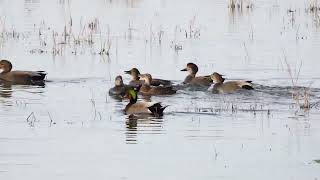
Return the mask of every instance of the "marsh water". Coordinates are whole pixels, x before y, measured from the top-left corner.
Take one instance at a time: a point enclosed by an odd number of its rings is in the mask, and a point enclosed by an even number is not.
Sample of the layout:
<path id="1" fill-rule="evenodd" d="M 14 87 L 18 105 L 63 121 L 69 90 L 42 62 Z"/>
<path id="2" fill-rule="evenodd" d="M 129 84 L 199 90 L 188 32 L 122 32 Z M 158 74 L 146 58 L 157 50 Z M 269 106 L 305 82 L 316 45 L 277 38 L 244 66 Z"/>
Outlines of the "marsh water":
<path id="1" fill-rule="evenodd" d="M 24 70 L 44 70 L 48 73 L 45 87 L 0 84 L 0 179 L 130 179 L 298 179 L 320 179 L 320 138 L 320 116 L 318 104 L 320 93 L 319 51 L 320 47 L 320 10 L 311 9 L 312 2 L 297 0 L 271 0 L 243 1 L 243 8 L 229 8 L 229 2 L 224 0 L 152 0 L 96 0 L 92 1 L 36 0 L 0 0 L 0 59 L 10 59 L 15 69 Z M 170 79 L 179 85 L 187 74 L 180 71 L 189 61 L 199 65 L 199 75 L 205 75 L 216 71 L 231 79 L 253 80 L 256 90 L 225 94 L 215 94 L 205 91 L 179 90 L 175 96 L 152 96 L 151 101 L 159 101 L 168 106 L 162 118 L 147 118 L 129 119 L 122 111 L 128 102 L 116 100 L 108 96 L 108 89 L 112 87 L 116 76 L 121 74 L 127 83 L 131 78 L 122 72 L 136 66 L 142 72 L 147 72 L 158 78 Z M 311 108 L 301 109 L 306 99 L 310 102 Z M 292 95 L 299 92 L 299 105 Z"/>

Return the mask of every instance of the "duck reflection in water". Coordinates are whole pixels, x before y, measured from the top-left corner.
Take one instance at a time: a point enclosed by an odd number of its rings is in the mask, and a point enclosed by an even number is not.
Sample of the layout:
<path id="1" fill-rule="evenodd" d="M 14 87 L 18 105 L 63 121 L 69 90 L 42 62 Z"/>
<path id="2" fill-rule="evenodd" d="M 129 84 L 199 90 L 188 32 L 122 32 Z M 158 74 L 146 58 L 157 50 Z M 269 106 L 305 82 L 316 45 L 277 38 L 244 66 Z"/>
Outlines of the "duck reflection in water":
<path id="1" fill-rule="evenodd" d="M 0 97 L 7 98 L 13 97 L 12 96 L 12 85 L 11 83 L 7 83 L 0 81 Z"/>
<path id="2" fill-rule="evenodd" d="M 140 134 L 156 135 L 163 134 L 163 129 L 162 127 L 163 121 L 162 117 L 156 117 L 145 115 L 128 115 L 126 119 L 126 129 L 125 133 L 126 139 L 125 139 L 127 144 L 137 144 L 139 135 Z"/>

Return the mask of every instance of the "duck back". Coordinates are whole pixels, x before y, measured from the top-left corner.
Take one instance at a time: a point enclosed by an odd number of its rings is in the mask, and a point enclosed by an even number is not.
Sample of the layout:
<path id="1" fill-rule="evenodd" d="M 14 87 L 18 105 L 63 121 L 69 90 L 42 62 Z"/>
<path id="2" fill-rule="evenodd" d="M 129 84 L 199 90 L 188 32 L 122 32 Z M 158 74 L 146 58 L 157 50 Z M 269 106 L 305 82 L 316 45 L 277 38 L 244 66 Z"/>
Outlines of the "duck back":
<path id="1" fill-rule="evenodd" d="M 227 81 L 229 82 L 222 83 L 218 83 L 214 85 L 213 90 L 214 92 L 223 93 L 230 93 L 234 92 L 238 90 L 245 89 L 250 90 L 254 89 L 251 83 L 251 81 Z"/>
<path id="2" fill-rule="evenodd" d="M 45 78 L 46 74 L 46 72 L 44 71 L 11 71 L 11 72 L 0 74 L 0 79 L 10 82 L 20 84 L 36 84 L 39 82 L 43 82 Z"/>
<path id="3" fill-rule="evenodd" d="M 153 105 L 154 104 L 150 104 L 147 102 L 137 102 L 133 104 L 130 103 L 126 106 L 125 111 L 126 114 L 150 114 L 151 112 L 148 108 L 148 107 Z"/>
<path id="4" fill-rule="evenodd" d="M 143 95 L 171 95 L 176 93 L 176 89 L 175 91 L 172 86 L 155 86 L 143 85 L 140 89 L 140 93 Z"/>

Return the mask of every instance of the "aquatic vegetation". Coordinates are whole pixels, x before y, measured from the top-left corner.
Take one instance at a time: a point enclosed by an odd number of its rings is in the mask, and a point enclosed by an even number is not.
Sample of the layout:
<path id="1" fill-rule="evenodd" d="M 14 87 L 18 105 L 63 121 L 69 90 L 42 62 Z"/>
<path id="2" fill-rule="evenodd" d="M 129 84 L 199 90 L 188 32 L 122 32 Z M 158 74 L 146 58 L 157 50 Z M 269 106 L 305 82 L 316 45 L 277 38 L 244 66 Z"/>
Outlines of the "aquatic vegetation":
<path id="1" fill-rule="evenodd" d="M 319 28 L 320 26 L 320 2 L 317 1 L 319 0 L 312 0 L 314 1 L 310 1 L 310 3 L 308 7 L 306 8 L 306 12 L 311 14 L 311 16 L 316 27 Z"/>
<path id="2" fill-rule="evenodd" d="M 309 6 L 308 5 L 307 10 L 313 13 L 318 13 L 316 12 L 320 11 L 320 0 L 318 3 L 318 0 L 311 0 Z"/>
<path id="3" fill-rule="evenodd" d="M 284 62 L 286 66 L 286 69 L 289 75 L 291 82 L 292 92 L 291 90 L 292 96 L 292 98 L 299 109 L 309 110 L 310 108 L 315 106 L 315 104 L 311 104 L 310 95 L 310 87 L 302 87 L 298 85 L 298 83 L 300 75 L 302 65 L 302 61 L 301 60 L 298 67 L 296 67 L 292 68 L 287 59 L 287 57 L 284 51 L 283 50 Z"/>
<path id="4" fill-rule="evenodd" d="M 28 37 L 25 33 L 17 32 L 13 26 L 9 27 L 10 26 L 8 22 L 7 23 L 7 18 L 4 16 L 0 16 L 0 44 L 4 43 L 10 39 L 17 40 L 22 40 Z"/>
<path id="5" fill-rule="evenodd" d="M 253 3 L 249 0 L 229 0 L 228 4 L 228 8 L 230 8 L 232 10 L 238 9 L 239 10 L 243 10 L 244 8 L 248 9 L 252 9 L 253 7 Z"/>

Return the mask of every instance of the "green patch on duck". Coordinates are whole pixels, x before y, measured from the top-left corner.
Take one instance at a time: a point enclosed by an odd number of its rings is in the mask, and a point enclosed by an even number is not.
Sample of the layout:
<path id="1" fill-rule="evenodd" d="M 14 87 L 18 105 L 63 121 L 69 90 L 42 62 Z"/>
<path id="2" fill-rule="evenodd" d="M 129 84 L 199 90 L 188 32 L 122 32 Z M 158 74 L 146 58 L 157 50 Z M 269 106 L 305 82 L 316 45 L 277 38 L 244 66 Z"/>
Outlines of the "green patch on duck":
<path id="1" fill-rule="evenodd" d="M 320 164 L 320 159 L 316 160 L 314 160 L 314 162 Z"/>
<path id="2" fill-rule="evenodd" d="M 128 92 L 131 97 L 133 100 L 137 100 L 137 93 L 135 89 L 129 89 Z"/>

